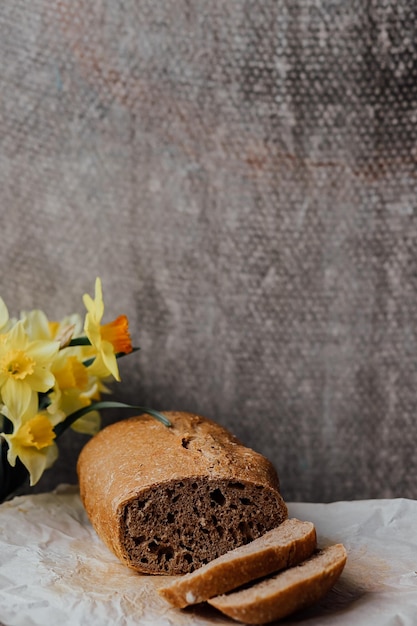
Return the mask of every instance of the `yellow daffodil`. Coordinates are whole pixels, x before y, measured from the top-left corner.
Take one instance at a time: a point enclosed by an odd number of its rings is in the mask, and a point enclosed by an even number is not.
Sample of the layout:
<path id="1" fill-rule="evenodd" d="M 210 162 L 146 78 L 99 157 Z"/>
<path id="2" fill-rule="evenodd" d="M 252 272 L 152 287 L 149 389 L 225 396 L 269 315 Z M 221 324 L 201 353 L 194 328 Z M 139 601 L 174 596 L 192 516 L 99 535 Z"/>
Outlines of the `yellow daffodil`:
<path id="1" fill-rule="evenodd" d="M 123 403 L 101 402 L 102 394 L 111 392 L 104 383 L 111 377 L 120 381 L 117 357 L 133 352 L 127 317 L 123 314 L 109 323 L 103 324 L 104 307 L 101 280 L 96 278 L 94 299 L 87 294 L 82 296 L 87 310 L 84 323 L 78 314 L 68 315 L 60 321 L 50 321 L 42 310 L 22 311 L 18 319 L 10 317 L 5 302 L 0 297 L 0 462 L 3 478 L 0 482 L 0 503 L 21 485 L 29 472 L 31 485 L 35 485 L 45 470 L 54 463 L 58 455 L 57 439 L 70 427 L 79 432 L 92 435 L 98 432 L 100 425 L 100 410 L 114 406 L 129 407 Z"/>
<path id="2" fill-rule="evenodd" d="M 49 327 L 51 334 L 51 338 L 60 342 L 60 347 L 61 349 L 67 346 L 70 341 L 73 337 L 79 337 L 82 331 L 82 318 L 77 314 L 72 314 L 65 317 L 60 321 L 49 321 Z"/>
<path id="3" fill-rule="evenodd" d="M 82 322 L 81 318 L 78 314 L 74 314 L 67 316 L 60 321 L 50 321 L 42 310 L 33 310 L 28 312 L 22 311 L 20 317 L 24 324 L 25 331 L 32 340 L 54 340 L 59 342 L 61 348 L 66 347 L 72 338 L 79 336 L 82 329 Z"/>
<path id="4" fill-rule="evenodd" d="M 30 484 L 35 485 L 46 468 L 50 467 L 55 461 L 58 455 L 58 449 L 55 442 L 54 419 L 44 411 L 38 412 L 34 403 L 31 399 L 27 404 L 24 410 L 21 414 L 4 407 L 3 412 L 14 425 L 13 434 L 2 434 L 8 445 L 7 458 L 9 463 L 13 468 L 16 464 L 16 460 L 18 457 L 30 474 Z M 22 409 L 22 402 L 17 402 Z"/>
<path id="5" fill-rule="evenodd" d="M 4 404 L 11 407 L 16 401 L 16 397 L 21 396 L 23 404 L 29 404 L 30 399 L 37 396 L 37 392 L 46 392 L 53 387 L 55 379 L 50 370 L 52 362 L 59 350 L 59 343 L 54 341 L 37 340 L 31 341 L 24 329 L 23 322 L 19 320 L 7 334 L 3 335 L 3 339 L 0 343 L 0 391 Z"/>
<path id="6" fill-rule="evenodd" d="M 61 351 L 55 360 L 52 371 L 55 377 L 55 385 L 53 390 L 49 395 L 51 402 L 47 409 L 49 413 L 60 413 L 63 419 L 67 416 L 91 404 L 93 398 L 96 399 L 98 385 L 95 379 L 89 375 L 87 368 L 74 353 L 79 347 L 72 349 L 73 354 L 68 356 L 65 351 Z M 94 434 L 99 431 L 100 423 L 100 414 L 96 411 L 92 411 L 72 424 L 72 428 L 77 431 L 86 434 Z"/>
<path id="7" fill-rule="evenodd" d="M 57 389 L 50 394 L 51 403 L 47 408 L 48 413 L 54 413 L 54 411 L 61 416 L 61 422 L 67 416 L 72 414 L 81 409 L 87 407 L 92 404 L 92 394 L 96 391 L 94 386 L 86 393 L 82 393 L 77 389 L 68 389 L 63 392 Z M 101 421 L 99 412 L 93 410 L 88 413 L 77 420 L 71 425 L 72 429 L 80 433 L 92 435 L 96 434 L 100 428 Z"/>
<path id="8" fill-rule="evenodd" d="M 55 382 L 62 392 L 63 391 L 76 388 L 81 391 L 87 388 L 88 382 L 88 377 L 87 368 L 79 360 L 75 355 L 61 354 L 57 358 L 52 369 L 55 377 Z"/>
<path id="9" fill-rule="evenodd" d="M 25 331 L 31 340 L 40 340 L 47 341 L 53 338 L 51 333 L 48 319 L 45 313 L 40 310 L 33 310 L 28 312 L 23 310 L 20 314 L 20 318 Z"/>
<path id="10" fill-rule="evenodd" d="M 128 321 L 126 315 L 121 315 L 113 321 L 105 325 L 101 325 L 104 309 L 101 280 L 97 277 L 95 285 L 95 294 L 94 301 L 88 293 L 83 296 L 83 300 L 87 310 L 84 327 L 86 335 L 97 353 L 96 358 L 98 367 L 104 366 L 109 373 L 119 382 L 120 378 L 116 356 L 120 352 L 126 354 L 132 351 L 132 346 L 128 326 Z"/>

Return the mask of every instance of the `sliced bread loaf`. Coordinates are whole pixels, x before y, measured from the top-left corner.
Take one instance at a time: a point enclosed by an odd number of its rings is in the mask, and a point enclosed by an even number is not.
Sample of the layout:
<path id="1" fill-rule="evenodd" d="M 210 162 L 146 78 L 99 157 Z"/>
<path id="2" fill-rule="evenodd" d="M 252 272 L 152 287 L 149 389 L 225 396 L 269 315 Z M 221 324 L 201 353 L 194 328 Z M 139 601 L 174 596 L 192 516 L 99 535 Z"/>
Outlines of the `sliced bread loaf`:
<path id="1" fill-rule="evenodd" d="M 104 429 L 89 441 L 81 452 L 77 466 L 81 498 L 91 522 L 97 533 L 125 564 L 140 572 L 154 574 L 181 574 L 193 571 L 230 550 L 254 540 L 281 523 L 287 518 L 287 508 L 279 492 L 278 476 L 272 464 L 264 457 L 243 445 L 228 431 L 212 421 L 190 413 L 166 412 L 173 426 L 168 428 L 148 415 L 118 421 Z"/>
<path id="2" fill-rule="evenodd" d="M 320 600 L 328 592 L 338 579 L 344 567 L 347 558 L 345 549 L 342 544 L 336 544 L 320 551 L 300 564 L 250 586 L 226 595 L 217 596 L 207 601 L 213 606 L 231 618 L 249 624 L 264 624 L 284 617 L 296 611 L 307 607 Z"/>
<path id="3" fill-rule="evenodd" d="M 184 575 L 167 586 L 159 589 L 159 593 L 175 607 L 182 608 L 188 605 L 204 601 L 216 595 L 223 594 L 248 582 L 285 568 L 298 564 L 311 555 L 316 548 L 316 534 L 314 526 L 311 522 L 303 522 L 293 518 L 285 521 L 279 526 L 251 542 L 235 549 L 221 556 L 191 573 Z"/>

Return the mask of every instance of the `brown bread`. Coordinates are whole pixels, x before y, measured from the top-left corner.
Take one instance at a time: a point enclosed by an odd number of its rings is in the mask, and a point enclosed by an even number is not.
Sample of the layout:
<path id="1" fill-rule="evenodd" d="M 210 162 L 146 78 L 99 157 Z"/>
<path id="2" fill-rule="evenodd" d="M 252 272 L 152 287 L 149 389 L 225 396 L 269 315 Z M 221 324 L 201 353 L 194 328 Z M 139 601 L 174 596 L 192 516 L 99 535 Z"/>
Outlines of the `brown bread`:
<path id="1" fill-rule="evenodd" d="M 204 601 L 216 595 L 225 593 L 255 579 L 297 564 L 310 556 L 316 548 L 316 534 L 314 526 L 311 522 L 303 522 L 293 518 L 285 521 L 278 527 L 266 533 L 261 537 L 243 546 L 237 548 L 221 556 L 191 573 L 179 578 L 169 585 L 159 589 L 159 593 L 176 608 L 183 608 L 188 605 Z"/>
<path id="2" fill-rule="evenodd" d="M 81 498 L 93 527 L 102 539 L 126 565 L 140 572 L 156 574 L 180 574 L 193 571 L 230 550 L 255 539 L 287 519 L 286 506 L 279 492 L 279 483 L 275 469 L 265 457 L 245 447 L 224 428 L 208 419 L 190 413 L 166 412 L 173 426 L 168 428 L 150 416 L 134 417 L 108 426 L 91 439 L 82 450 L 77 464 Z"/>
<path id="3" fill-rule="evenodd" d="M 306 608 L 323 598 L 339 578 L 346 562 L 346 552 L 343 544 L 336 544 L 320 551 L 299 565 L 288 569 L 272 577 L 267 578 L 244 589 L 210 599 L 209 603 L 231 618 L 249 624 L 264 624 L 285 617 L 298 610 Z"/>

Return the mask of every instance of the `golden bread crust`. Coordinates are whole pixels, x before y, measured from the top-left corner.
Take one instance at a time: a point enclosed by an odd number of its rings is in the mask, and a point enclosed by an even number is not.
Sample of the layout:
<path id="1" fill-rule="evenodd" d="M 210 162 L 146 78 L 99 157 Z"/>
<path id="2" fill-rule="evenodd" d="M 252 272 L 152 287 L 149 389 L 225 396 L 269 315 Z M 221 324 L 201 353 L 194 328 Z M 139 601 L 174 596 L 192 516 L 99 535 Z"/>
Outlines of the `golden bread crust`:
<path id="1" fill-rule="evenodd" d="M 191 573 L 180 577 L 165 587 L 158 589 L 159 594 L 171 604 L 178 608 L 183 608 L 188 605 L 202 602 L 216 595 L 223 594 L 244 584 L 288 567 L 294 566 L 310 556 L 316 548 L 317 544 L 316 533 L 313 523 L 300 521 L 294 518 L 285 520 L 282 524 L 246 545 L 237 548 L 217 558 Z"/>
<path id="2" fill-rule="evenodd" d="M 123 562 L 137 570 L 148 573 L 184 573 L 219 555 L 210 553 L 208 539 L 204 545 L 204 533 L 212 531 L 210 518 L 205 513 L 210 504 L 215 514 L 210 517 L 217 520 L 216 531 L 224 533 L 216 543 L 218 550 L 224 552 L 250 540 L 282 522 L 287 516 L 287 509 L 279 493 L 278 477 L 272 464 L 263 456 L 244 446 L 227 430 L 210 420 L 194 414 L 181 412 L 165 412 L 173 427 L 168 428 L 150 416 L 145 415 L 116 422 L 101 431 L 86 444 L 79 457 L 77 468 L 82 502 L 97 533 Z M 170 539 L 176 525 L 164 523 L 161 507 L 164 501 L 165 514 L 177 510 L 171 502 L 176 498 L 180 506 L 177 522 L 183 523 L 187 505 L 194 524 L 200 529 L 201 557 L 195 558 L 184 540 L 181 549 L 171 550 Z M 157 524 L 157 518 L 151 523 L 151 511 L 154 518 L 160 517 L 161 532 L 156 533 L 154 540 L 149 536 L 151 524 Z M 236 534 L 226 524 L 241 514 L 242 526 Z M 260 528 L 256 529 L 254 513 L 258 504 L 259 510 Z M 249 493 L 249 498 L 240 497 L 244 491 Z M 234 506 L 236 516 L 230 517 Z M 141 525 L 145 533 L 138 532 Z M 142 541 L 145 547 L 137 546 Z"/>

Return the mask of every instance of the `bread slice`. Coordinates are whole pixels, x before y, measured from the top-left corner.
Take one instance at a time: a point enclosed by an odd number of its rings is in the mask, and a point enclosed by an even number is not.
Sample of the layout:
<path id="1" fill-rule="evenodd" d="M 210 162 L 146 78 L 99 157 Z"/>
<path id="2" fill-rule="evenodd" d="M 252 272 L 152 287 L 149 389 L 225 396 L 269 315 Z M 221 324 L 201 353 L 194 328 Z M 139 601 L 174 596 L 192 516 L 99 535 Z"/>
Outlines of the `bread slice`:
<path id="1" fill-rule="evenodd" d="M 328 592 L 338 579 L 344 567 L 347 556 L 343 544 L 336 544 L 320 551 L 299 565 L 293 567 L 241 590 L 212 598 L 208 602 L 223 613 L 236 620 L 249 624 L 264 624 L 285 617 L 297 610 L 305 608 L 318 601 Z"/>
<path id="2" fill-rule="evenodd" d="M 173 424 L 169 428 L 147 415 L 119 421 L 105 428 L 89 441 L 81 452 L 77 465 L 81 498 L 93 527 L 102 539 L 126 565 L 142 573 L 157 574 L 184 574 L 198 568 L 228 551 L 253 540 L 277 526 L 287 518 L 287 508 L 280 494 L 278 476 L 272 464 L 263 456 L 244 446 L 226 429 L 208 419 L 190 413 L 169 412 L 164 413 Z"/>
<path id="3" fill-rule="evenodd" d="M 278 527 L 266 533 L 261 537 L 243 546 L 237 548 L 221 556 L 191 573 L 184 575 L 167 586 L 159 589 L 160 595 L 177 608 L 183 608 L 188 605 L 204 601 L 214 596 L 225 593 L 255 579 L 297 564 L 310 556 L 316 548 L 316 532 L 314 526 L 311 522 L 303 522 L 293 518 L 285 521 Z"/>

